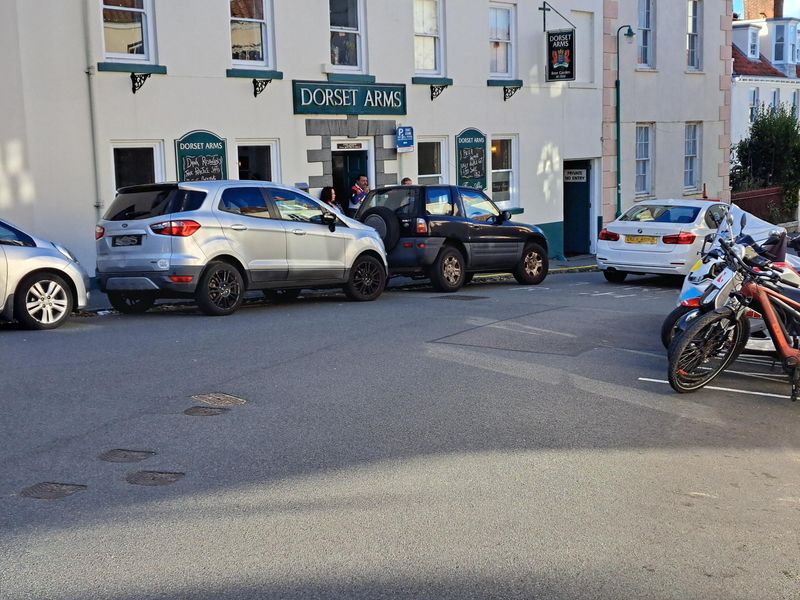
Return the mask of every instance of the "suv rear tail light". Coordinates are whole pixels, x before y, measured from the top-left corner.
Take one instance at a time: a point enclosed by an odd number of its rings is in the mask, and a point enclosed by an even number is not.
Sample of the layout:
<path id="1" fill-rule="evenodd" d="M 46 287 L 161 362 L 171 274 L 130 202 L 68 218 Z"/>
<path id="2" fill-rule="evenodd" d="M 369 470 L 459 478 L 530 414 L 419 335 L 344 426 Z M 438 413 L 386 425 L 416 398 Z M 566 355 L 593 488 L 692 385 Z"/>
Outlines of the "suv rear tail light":
<path id="1" fill-rule="evenodd" d="M 675 235 L 668 235 L 663 237 L 662 240 L 664 244 L 673 244 L 686 245 L 694 243 L 697 235 L 690 233 L 686 232 L 682 232 Z"/>
<path id="2" fill-rule="evenodd" d="M 188 237 L 192 235 L 202 226 L 194 220 L 177 220 L 175 221 L 169 221 L 153 224 L 150 227 L 153 232 L 160 235 L 164 235 L 180 237 Z"/>
<path id="3" fill-rule="evenodd" d="M 97 225 L 95 229 L 95 239 L 97 240 L 101 239 L 104 235 L 105 231 L 104 227 Z"/>
<path id="4" fill-rule="evenodd" d="M 599 239 L 606 241 L 617 241 L 620 239 L 620 235 L 616 233 L 612 232 L 605 228 L 603 228 L 599 234 Z"/>
<path id="5" fill-rule="evenodd" d="M 416 234 L 427 235 L 428 233 L 428 226 L 426 220 L 422 218 L 416 218 Z"/>

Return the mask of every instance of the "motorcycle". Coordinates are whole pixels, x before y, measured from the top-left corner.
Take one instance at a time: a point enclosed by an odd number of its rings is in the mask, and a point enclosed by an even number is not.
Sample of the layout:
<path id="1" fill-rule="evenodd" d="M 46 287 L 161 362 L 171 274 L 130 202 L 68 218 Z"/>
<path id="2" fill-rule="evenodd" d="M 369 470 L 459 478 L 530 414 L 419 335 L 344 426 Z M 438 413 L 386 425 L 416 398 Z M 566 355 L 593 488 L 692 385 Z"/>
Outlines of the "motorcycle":
<path id="1" fill-rule="evenodd" d="M 707 237 L 701 256 L 685 279 L 676 308 L 667 315 L 662 324 L 660 335 L 663 346 L 668 349 L 676 335 L 680 335 L 694 319 L 711 310 L 721 307 L 728 300 L 725 293 L 717 294 L 711 299 L 701 300 L 710 283 L 724 268 L 724 261 L 720 253 L 718 240 L 718 236 L 726 236 L 730 239 L 734 239 L 734 228 L 726 220 L 718 224 L 718 232 Z M 794 277 L 800 284 L 800 257 L 786 253 L 787 245 L 791 246 L 800 245 L 800 238 L 791 241 L 787 240 L 786 231 L 746 213 L 734 205 L 728 213 L 731 221 L 736 215 L 740 224 L 739 235 L 748 235 L 760 240 L 761 252 L 778 266 L 787 270 L 787 277 Z M 766 330 L 765 324 L 757 313 L 750 312 L 751 330 L 746 347 L 747 352 L 769 352 L 774 350 Z"/>
<path id="2" fill-rule="evenodd" d="M 703 296 L 707 300 L 720 295 L 727 296 L 724 305 L 700 315 L 691 322 L 684 333 L 673 340 L 668 353 L 669 359 L 668 377 L 670 385 L 679 393 L 693 392 L 707 385 L 731 364 L 743 349 L 749 334 L 748 310 L 763 315 L 763 321 L 774 346 L 774 351 L 789 376 L 792 387 L 791 397 L 794 402 L 800 394 L 800 292 L 795 292 L 800 286 L 795 273 L 789 272 L 765 256 L 764 248 L 759 246 L 751 237 L 744 235 L 732 240 L 719 236 L 719 253 L 725 267 L 709 284 Z"/>

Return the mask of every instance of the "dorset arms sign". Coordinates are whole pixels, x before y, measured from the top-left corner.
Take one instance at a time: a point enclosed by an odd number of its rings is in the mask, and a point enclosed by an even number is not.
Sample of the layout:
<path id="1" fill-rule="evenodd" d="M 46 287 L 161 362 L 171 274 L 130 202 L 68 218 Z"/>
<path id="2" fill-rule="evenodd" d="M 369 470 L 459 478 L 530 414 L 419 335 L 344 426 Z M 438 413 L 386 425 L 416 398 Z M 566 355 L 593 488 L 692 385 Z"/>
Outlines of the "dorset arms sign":
<path id="1" fill-rule="evenodd" d="M 227 179 L 226 144 L 225 140 L 208 131 L 198 130 L 188 133 L 179 139 L 175 141 L 178 181 L 202 181 Z"/>
<path id="2" fill-rule="evenodd" d="M 546 81 L 575 81 L 575 67 L 574 63 L 575 53 L 575 29 L 561 29 L 563 30 L 548 31 L 546 35 L 547 43 L 547 58 Z"/>
<path id="3" fill-rule="evenodd" d="M 404 84 L 358 84 L 304 81 L 293 81 L 294 114 L 353 114 L 376 115 L 406 115 L 406 90 Z"/>

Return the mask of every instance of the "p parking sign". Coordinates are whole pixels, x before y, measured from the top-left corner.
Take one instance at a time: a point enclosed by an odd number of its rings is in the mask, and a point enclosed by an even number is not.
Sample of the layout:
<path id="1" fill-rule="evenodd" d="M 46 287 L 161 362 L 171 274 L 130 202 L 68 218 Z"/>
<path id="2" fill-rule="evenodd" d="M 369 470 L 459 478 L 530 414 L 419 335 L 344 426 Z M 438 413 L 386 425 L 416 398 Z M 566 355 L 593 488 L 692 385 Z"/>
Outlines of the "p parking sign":
<path id="1" fill-rule="evenodd" d="M 399 126 L 396 131 L 396 149 L 398 153 L 410 152 L 414 151 L 414 131 L 413 127 L 407 126 Z"/>

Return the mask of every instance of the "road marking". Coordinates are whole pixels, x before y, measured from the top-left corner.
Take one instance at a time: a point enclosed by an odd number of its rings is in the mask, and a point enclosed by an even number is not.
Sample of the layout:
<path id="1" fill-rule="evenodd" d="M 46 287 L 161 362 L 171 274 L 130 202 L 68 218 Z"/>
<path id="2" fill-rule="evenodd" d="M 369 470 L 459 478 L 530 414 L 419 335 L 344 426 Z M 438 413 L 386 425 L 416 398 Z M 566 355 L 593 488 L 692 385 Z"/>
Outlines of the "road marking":
<path id="1" fill-rule="evenodd" d="M 484 327 L 494 328 L 533 335 L 539 335 L 542 333 L 546 333 L 571 338 L 576 338 L 577 335 L 529 326 L 521 324 L 516 324 L 517 327 L 511 327 L 499 324 L 491 324 Z M 520 327 L 524 329 L 518 329 Z"/>
<path id="2" fill-rule="evenodd" d="M 589 282 L 580 282 L 572 284 L 574 286 L 588 285 L 591 283 Z"/>
<path id="3" fill-rule="evenodd" d="M 790 399 L 790 396 L 762 392 L 748 391 L 715 386 L 705 386 L 704 389 L 737 393 L 751 395 L 784 399 Z M 637 379 L 641 381 L 665 384 L 669 384 L 669 382 L 665 380 L 646 378 L 641 377 Z"/>
<path id="4" fill-rule="evenodd" d="M 544 290 L 548 290 L 552 289 L 548 287 L 536 286 L 529 286 L 527 287 L 523 287 L 511 288 L 510 292 L 511 291 L 525 291 Z"/>

